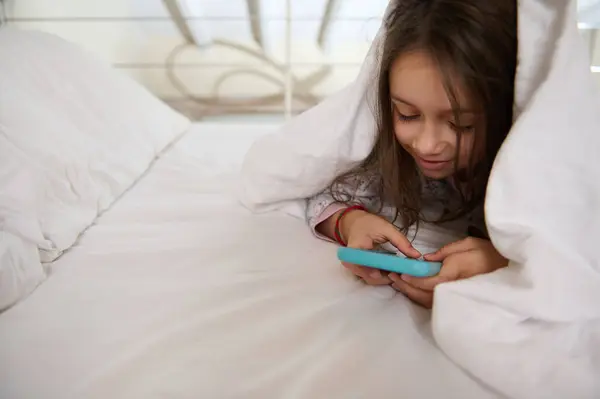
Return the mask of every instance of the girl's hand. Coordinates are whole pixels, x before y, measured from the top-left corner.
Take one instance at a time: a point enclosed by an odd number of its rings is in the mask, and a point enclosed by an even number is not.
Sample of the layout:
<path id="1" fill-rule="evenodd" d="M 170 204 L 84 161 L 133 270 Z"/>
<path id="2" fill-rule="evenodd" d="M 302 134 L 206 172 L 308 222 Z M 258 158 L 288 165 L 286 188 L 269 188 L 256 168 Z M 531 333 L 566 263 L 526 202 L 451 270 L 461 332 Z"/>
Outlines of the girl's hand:
<path id="1" fill-rule="evenodd" d="M 340 222 L 340 231 L 347 243 L 347 247 L 368 250 L 374 249 L 377 245 L 389 242 L 393 245 L 401 252 L 408 257 L 418 258 L 422 255 L 413 247 L 409 241 L 393 224 L 382 218 L 364 211 L 356 210 L 345 214 Z M 379 270 L 342 262 L 343 265 L 354 274 L 364 280 L 367 284 L 374 285 L 388 285 L 392 283 L 389 277 Z"/>
<path id="2" fill-rule="evenodd" d="M 425 261 L 444 262 L 438 275 L 427 278 L 420 278 L 404 275 L 390 274 L 389 278 L 393 281 L 393 288 L 404 294 L 413 301 L 427 308 L 431 308 L 433 304 L 434 289 L 438 284 L 472 277 L 481 274 L 489 273 L 508 265 L 508 260 L 501 256 L 489 240 L 469 237 L 446 246 L 434 253 L 425 256 Z"/>

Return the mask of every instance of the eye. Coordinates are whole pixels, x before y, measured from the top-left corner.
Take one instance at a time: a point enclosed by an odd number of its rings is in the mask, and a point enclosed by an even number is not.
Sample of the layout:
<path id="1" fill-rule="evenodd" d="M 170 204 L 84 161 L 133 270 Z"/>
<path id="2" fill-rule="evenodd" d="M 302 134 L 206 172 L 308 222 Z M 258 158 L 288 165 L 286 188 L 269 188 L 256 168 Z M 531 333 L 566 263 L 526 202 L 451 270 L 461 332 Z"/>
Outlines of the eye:
<path id="1" fill-rule="evenodd" d="M 452 122 L 449 122 L 451 129 L 458 133 L 466 133 L 471 132 L 474 130 L 474 126 L 472 125 L 459 126 Z"/>
<path id="2" fill-rule="evenodd" d="M 419 114 L 413 115 L 405 115 L 399 112 L 397 112 L 398 114 L 398 119 L 404 122 L 408 122 L 416 120 L 420 118 L 420 116 Z"/>

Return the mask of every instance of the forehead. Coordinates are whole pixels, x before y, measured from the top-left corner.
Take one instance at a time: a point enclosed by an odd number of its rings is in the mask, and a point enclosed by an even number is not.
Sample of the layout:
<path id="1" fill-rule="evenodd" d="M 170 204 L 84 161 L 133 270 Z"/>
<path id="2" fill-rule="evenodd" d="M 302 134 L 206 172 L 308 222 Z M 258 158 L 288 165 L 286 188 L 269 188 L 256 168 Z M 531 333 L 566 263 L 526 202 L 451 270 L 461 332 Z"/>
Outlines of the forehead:
<path id="1" fill-rule="evenodd" d="M 397 99 L 424 110 L 429 110 L 438 112 L 451 111 L 452 107 L 444 85 L 444 76 L 436 62 L 426 52 L 414 51 L 402 55 L 393 62 L 390 71 L 390 97 Z M 463 89 L 454 76 L 450 75 L 453 90 L 462 112 L 470 112 L 472 106 Z"/>

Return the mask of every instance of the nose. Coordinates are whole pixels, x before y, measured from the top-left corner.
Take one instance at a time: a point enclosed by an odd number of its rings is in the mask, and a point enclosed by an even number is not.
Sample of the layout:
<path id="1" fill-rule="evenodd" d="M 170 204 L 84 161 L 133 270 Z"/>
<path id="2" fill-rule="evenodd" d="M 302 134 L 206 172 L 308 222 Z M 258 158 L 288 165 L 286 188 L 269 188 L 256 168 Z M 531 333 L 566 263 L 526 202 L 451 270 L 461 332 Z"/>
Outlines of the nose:
<path id="1" fill-rule="evenodd" d="M 443 133 L 442 128 L 437 124 L 430 121 L 426 121 L 422 125 L 422 129 L 413 139 L 412 147 L 422 156 L 428 156 L 440 154 L 444 150 Z"/>

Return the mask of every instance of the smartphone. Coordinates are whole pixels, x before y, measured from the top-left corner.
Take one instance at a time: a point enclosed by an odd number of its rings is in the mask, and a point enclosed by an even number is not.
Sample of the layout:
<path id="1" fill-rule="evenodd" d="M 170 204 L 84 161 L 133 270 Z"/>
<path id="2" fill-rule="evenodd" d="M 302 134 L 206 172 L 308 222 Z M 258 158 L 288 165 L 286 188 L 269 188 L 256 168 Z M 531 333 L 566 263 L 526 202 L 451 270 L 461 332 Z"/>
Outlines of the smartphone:
<path id="1" fill-rule="evenodd" d="M 377 251 L 362 250 L 353 248 L 342 247 L 338 249 L 338 259 L 344 262 L 395 273 L 400 274 L 404 274 L 417 277 L 429 277 L 438 274 L 441 269 L 442 264 L 438 262 L 430 262 L 414 259 L 407 258 L 393 254 Z"/>

